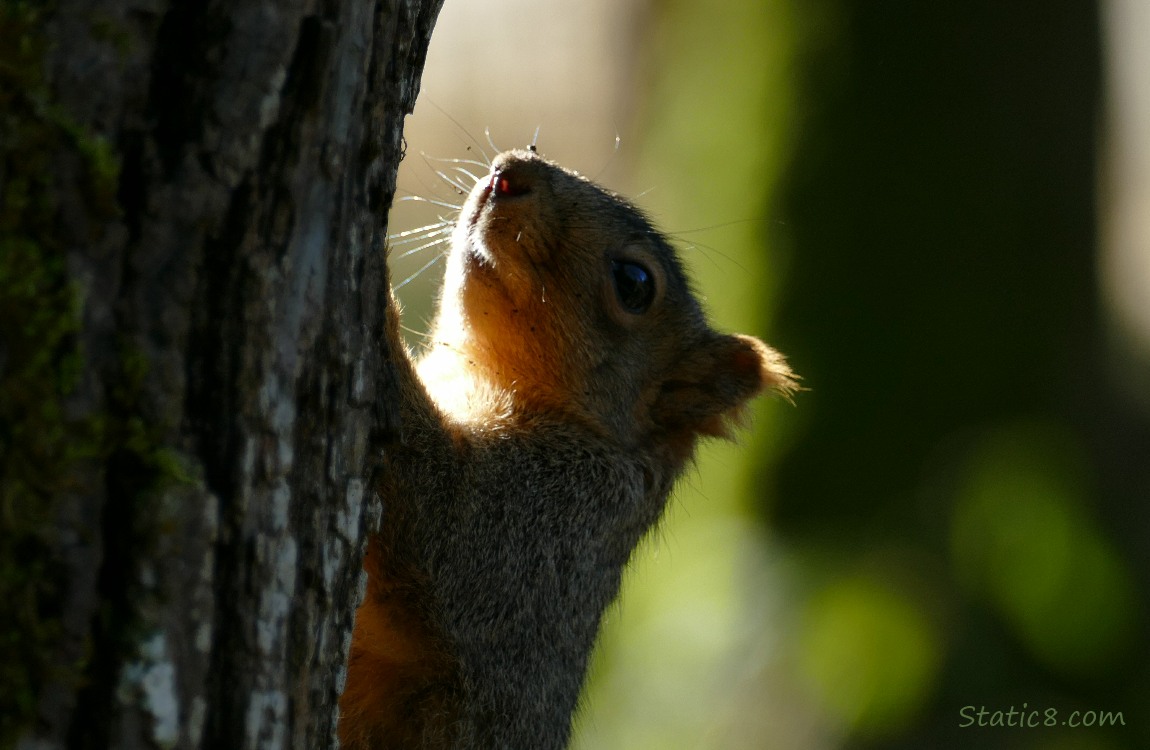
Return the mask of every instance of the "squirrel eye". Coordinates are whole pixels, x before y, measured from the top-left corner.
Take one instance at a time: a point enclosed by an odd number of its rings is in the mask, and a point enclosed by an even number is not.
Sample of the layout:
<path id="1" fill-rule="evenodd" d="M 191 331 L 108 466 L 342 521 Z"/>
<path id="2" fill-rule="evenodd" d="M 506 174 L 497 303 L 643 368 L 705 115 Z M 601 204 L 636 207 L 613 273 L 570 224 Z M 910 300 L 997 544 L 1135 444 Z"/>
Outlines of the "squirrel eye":
<path id="1" fill-rule="evenodd" d="M 612 272 L 617 296 L 624 309 L 633 314 L 645 313 L 655 299 L 655 279 L 651 272 L 640 264 L 628 261 L 612 260 Z"/>

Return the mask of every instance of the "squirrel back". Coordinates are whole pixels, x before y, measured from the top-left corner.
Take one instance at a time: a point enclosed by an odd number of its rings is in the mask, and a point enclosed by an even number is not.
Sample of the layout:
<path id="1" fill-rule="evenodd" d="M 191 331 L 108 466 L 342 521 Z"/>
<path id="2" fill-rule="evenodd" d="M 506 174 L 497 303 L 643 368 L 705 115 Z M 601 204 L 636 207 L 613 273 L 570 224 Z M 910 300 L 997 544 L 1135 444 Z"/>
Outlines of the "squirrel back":
<path id="1" fill-rule="evenodd" d="M 429 350 L 416 367 L 408 357 L 399 362 L 404 441 L 387 449 L 387 469 L 379 490 L 384 503 L 383 530 L 368 543 L 368 590 L 357 616 L 339 729 L 345 748 L 563 748 L 603 611 L 617 595 L 623 570 L 637 543 L 657 520 L 699 437 L 728 437 L 749 399 L 768 388 L 788 395 L 796 386 L 783 358 L 756 338 L 718 333 L 709 327 L 672 247 L 631 203 L 527 150 L 496 156 L 489 175 L 475 186 L 458 218 Z M 392 351 L 404 352 L 393 315 Z"/>

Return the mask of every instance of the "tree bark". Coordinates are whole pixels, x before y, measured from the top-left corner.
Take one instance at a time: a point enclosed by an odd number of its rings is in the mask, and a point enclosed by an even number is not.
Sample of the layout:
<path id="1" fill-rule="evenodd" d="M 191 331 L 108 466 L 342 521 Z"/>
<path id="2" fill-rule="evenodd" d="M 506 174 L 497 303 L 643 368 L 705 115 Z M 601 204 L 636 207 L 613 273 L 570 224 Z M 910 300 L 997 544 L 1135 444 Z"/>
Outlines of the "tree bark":
<path id="1" fill-rule="evenodd" d="M 3 0 L 0 21 L 0 192 L 0 479 L 3 489 L 0 595 L 14 603 L 0 624 L 6 687 L 0 687 L 0 748 L 332 748 L 354 612 L 362 592 L 362 541 L 381 515 L 370 484 L 383 445 L 397 427 L 382 327 L 387 313 L 386 220 L 402 150 L 402 119 L 413 107 L 431 29 L 442 0 L 249 0 L 193 2 L 170 0 L 56 0 L 48 9 Z"/>

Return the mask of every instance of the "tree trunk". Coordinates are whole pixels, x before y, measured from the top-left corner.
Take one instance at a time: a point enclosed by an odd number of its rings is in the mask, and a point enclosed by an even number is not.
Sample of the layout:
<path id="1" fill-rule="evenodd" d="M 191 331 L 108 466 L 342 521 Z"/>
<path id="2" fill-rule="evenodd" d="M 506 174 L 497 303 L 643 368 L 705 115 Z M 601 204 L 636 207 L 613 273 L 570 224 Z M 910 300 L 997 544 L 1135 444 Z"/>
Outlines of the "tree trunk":
<path id="1" fill-rule="evenodd" d="M 442 0 L 236 0 L 230 3 L 159 0 L 57 0 L 45 7 L 0 0 L 0 599 L 0 748 L 332 748 L 352 619 L 362 589 L 361 542 L 381 513 L 370 487 L 379 454 L 396 423 L 382 329 L 386 312 L 385 223 L 402 149 L 402 118 L 413 106 L 431 28 Z"/>

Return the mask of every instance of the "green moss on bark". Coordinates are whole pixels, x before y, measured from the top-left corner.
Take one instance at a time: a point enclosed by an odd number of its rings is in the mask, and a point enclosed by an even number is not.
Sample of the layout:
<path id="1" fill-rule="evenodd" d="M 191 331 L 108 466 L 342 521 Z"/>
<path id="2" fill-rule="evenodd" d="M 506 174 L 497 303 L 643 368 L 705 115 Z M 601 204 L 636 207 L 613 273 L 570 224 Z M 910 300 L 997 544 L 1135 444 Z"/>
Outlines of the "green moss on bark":
<path id="1" fill-rule="evenodd" d="M 58 201 L 63 190 L 53 168 L 61 155 L 75 154 L 84 171 L 84 200 L 94 214 L 108 216 L 114 209 L 119 166 L 113 151 L 105 140 L 89 135 L 52 105 L 44 71 L 47 43 L 41 29 L 49 11 L 43 4 L 0 1 L 0 603 L 0 747 L 9 747 L 33 717 L 41 688 L 48 680 L 77 678 L 83 665 L 63 665 L 54 656 L 63 633 L 60 620 L 65 571 L 57 555 L 54 534 L 61 498 L 86 491 L 77 479 L 83 466 L 91 467 L 108 453 L 111 431 L 105 416 L 71 414 L 68 399 L 80 382 L 85 362 L 78 341 L 80 306 L 77 291 L 67 272 Z"/>
<path id="2" fill-rule="evenodd" d="M 7 744 L 34 710 L 37 693 L 47 676 L 52 648 L 61 636 L 58 604 L 63 572 L 53 562 L 51 532 L 56 498 L 69 490 L 75 462 L 96 456 L 101 440 L 95 420 L 69 420 L 63 401 L 76 383 L 81 364 L 75 343 L 76 305 L 58 258 L 44 255 L 37 245 L 13 237 L 0 238 L 0 338 L 5 342 L 0 373 L 0 550 L 0 599 L 8 612 L 0 632 L 0 743 Z"/>
<path id="3" fill-rule="evenodd" d="M 79 252 L 75 229 L 62 219 L 62 206 L 80 207 L 87 215 L 86 231 L 95 231 L 119 214 L 120 162 L 113 143 L 75 120 L 55 102 L 44 72 L 50 47 L 43 30 L 52 10 L 51 3 L 0 0 L 0 748 L 9 748 L 34 719 L 41 690 L 51 680 L 93 685 L 93 690 L 106 690 L 120 664 L 120 654 L 131 647 L 138 618 L 131 594 L 135 566 L 159 532 L 147 502 L 172 485 L 190 481 L 182 457 L 165 444 L 173 426 L 156 424 L 142 404 L 151 363 L 129 332 L 117 332 L 118 356 L 111 372 L 88 373 L 81 340 L 82 300 L 79 288 L 70 277 L 67 254 Z M 124 522 L 113 540 L 103 529 L 105 554 L 102 573 L 124 578 L 121 592 L 103 592 L 90 637 L 95 658 L 67 664 L 59 645 L 65 635 L 61 619 L 67 572 L 60 556 L 59 526 L 69 502 L 85 502 L 95 485 L 108 496 L 104 513 Z M 125 43 L 110 20 L 93 26 L 93 40 L 118 47 Z M 94 403 L 103 403 L 102 413 L 92 413 Z"/>
<path id="4" fill-rule="evenodd" d="M 61 572 L 51 562 L 49 534 L 55 497 L 63 491 L 76 442 L 70 438 L 77 427 L 66 418 L 63 398 L 75 385 L 80 363 L 74 335 L 78 327 L 76 298 L 68 284 L 62 253 L 49 242 L 54 209 L 49 199 L 46 172 L 56 136 L 37 111 L 46 99 L 41 68 L 45 44 L 35 28 L 41 13 L 24 3 L 0 4 L 0 265 L 0 578 L 0 601 L 4 601 L 6 614 L 0 621 L 0 746 L 9 746 L 35 709 L 38 692 L 45 679 L 51 646 L 61 635 L 58 606 Z"/>

